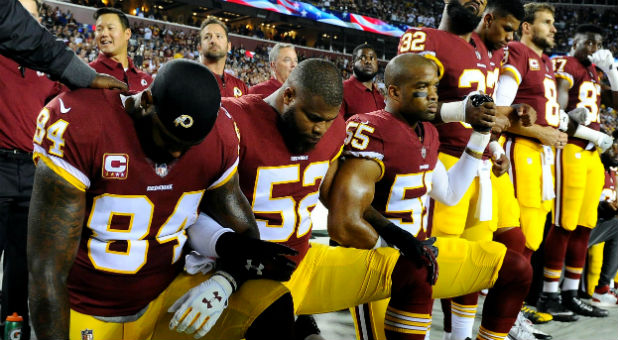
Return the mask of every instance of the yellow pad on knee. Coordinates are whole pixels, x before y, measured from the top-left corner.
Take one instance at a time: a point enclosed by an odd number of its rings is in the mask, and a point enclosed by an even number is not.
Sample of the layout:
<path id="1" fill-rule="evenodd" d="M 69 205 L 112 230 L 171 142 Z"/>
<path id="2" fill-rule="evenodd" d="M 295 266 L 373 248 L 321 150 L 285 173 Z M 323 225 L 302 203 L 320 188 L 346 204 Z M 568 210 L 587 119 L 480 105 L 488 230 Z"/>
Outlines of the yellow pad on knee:
<path id="1" fill-rule="evenodd" d="M 492 287 L 496 281 L 506 253 L 506 248 L 503 244 L 492 241 L 471 241 L 454 238 L 438 238 L 435 245 L 439 248 L 438 264 L 440 272 L 436 283 L 433 288 L 432 298 L 449 298 L 468 294 Z"/>

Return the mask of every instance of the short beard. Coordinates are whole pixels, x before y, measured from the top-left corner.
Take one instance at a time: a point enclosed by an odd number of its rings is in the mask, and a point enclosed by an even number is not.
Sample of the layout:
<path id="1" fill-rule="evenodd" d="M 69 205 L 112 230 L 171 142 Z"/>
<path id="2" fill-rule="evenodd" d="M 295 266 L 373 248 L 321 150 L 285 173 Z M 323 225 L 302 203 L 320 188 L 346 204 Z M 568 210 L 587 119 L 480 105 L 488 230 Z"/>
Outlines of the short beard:
<path id="1" fill-rule="evenodd" d="M 550 43 L 547 39 L 540 38 L 538 35 L 534 34 L 533 33 L 532 39 L 531 39 L 533 43 L 544 51 L 550 49 L 554 47 L 554 44 Z"/>
<path id="2" fill-rule="evenodd" d="M 223 51 L 219 52 L 211 52 L 209 51 L 203 54 L 204 58 L 205 58 L 209 60 L 219 60 L 227 56 L 227 52 Z"/>
<path id="3" fill-rule="evenodd" d="M 360 82 L 365 82 L 373 80 L 377 73 L 377 70 L 376 72 L 368 73 L 359 68 L 353 65 L 353 69 L 354 75 Z"/>
<path id="4" fill-rule="evenodd" d="M 478 16 L 468 9 L 460 4 L 456 0 L 452 0 L 451 2 L 447 4 L 447 12 L 450 18 L 450 27 L 454 34 L 460 35 L 470 33 L 474 31 L 482 19 L 482 16 Z"/>
<path id="5" fill-rule="evenodd" d="M 310 151 L 315 148 L 316 144 L 306 142 L 300 135 L 299 137 L 298 129 L 294 120 L 295 112 L 295 107 L 291 107 L 281 114 L 277 122 L 279 129 L 288 148 L 292 154 L 304 154 Z"/>

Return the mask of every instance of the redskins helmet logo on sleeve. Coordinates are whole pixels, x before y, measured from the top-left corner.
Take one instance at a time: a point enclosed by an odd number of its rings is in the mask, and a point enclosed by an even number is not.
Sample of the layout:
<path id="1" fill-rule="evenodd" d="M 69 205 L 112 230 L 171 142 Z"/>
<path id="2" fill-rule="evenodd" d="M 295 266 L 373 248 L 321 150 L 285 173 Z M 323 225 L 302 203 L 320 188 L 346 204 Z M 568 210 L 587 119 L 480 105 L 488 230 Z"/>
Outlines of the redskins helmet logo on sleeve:
<path id="1" fill-rule="evenodd" d="M 179 116 L 174 120 L 174 124 L 176 127 L 180 125 L 181 126 L 184 128 L 189 128 L 193 125 L 194 121 L 192 117 L 184 114 Z"/>

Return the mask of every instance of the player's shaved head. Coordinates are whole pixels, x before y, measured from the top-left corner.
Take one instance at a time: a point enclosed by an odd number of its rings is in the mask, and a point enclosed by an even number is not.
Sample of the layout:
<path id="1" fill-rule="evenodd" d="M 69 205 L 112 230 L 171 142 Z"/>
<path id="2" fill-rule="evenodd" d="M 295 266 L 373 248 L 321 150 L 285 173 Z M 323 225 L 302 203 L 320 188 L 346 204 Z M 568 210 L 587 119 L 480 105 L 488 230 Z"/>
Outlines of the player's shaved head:
<path id="1" fill-rule="evenodd" d="M 337 106 L 341 105 L 343 97 L 343 87 L 342 78 L 339 71 L 333 63 L 322 59 L 310 58 L 299 63 L 293 70 L 286 81 L 287 86 L 295 87 L 298 92 L 312 96 L 318 96 L 322 98 L 326 104 L 333 106 Z M 285 83 L 282 88 L 286 87 Z"/>
<path id="2" fill-rule="evenodd" d="M 418 67 L 427 66 L 431 66 L 435 68 L 436 66 L 432 61 L 422 56 L 414 54 L 407 53 L 396 56 L 388 63 L 385 70 L 385 84 L 387 88 L 391 85 L 400 87 L 401 86 L 413 78 L 414 72 Z"/>
<path id="3" fill-rule="evenodd" d="M 434 119 L 438 109 L 438 76 L 437 65 L 431 60 L 419 55 L 411 54 L 401 54 L 390 61 L 387 65 L 385 71 L 385 83 L 387 87 L 386 111 L 408 122 L 414 129 L 419 121 L 430 121 Z"/>

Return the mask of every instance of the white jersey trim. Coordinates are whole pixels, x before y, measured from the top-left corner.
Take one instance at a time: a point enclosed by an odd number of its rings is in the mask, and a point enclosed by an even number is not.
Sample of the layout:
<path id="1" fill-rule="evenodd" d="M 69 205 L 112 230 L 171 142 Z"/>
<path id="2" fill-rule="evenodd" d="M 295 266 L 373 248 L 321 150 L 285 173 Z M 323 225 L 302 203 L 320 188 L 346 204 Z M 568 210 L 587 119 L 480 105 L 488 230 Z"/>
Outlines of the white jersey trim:
<path id="1" fill-rule="evenodd" d="M 66 161 L 56 156 L 48 154 L 44 148 L 36 144 L 34 146 L 34 153 L 38 153 L 42 155 L 51 161 L 55 165 L 64 170 L 84 185 L 87 190 L 90 186 L 90 180 L 85 174 L 75 167 Z"/>

